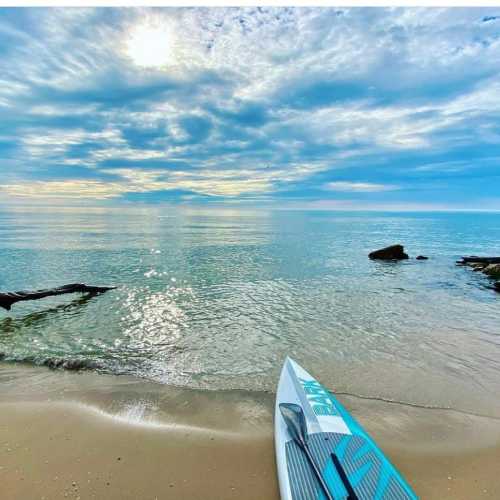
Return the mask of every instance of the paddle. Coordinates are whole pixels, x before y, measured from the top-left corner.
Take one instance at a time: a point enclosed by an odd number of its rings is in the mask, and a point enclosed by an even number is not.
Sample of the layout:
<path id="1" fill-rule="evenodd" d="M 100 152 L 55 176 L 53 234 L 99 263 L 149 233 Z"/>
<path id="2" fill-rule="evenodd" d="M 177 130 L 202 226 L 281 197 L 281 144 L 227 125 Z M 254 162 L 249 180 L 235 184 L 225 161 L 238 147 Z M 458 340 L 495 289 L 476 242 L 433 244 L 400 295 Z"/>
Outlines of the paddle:
<path id="1" fill-rule="evenodd" d="M 291 436 L 305 453 L 308 460 L 313 469 L 322 488 L 326 496 L 327 500 L 334 500 L 321 474 L 318 466 L 311 453 L 308 443 L 308 434 L 306 420 L 301 406 L 293 403 L 280 403 L 279 408 Z"/>

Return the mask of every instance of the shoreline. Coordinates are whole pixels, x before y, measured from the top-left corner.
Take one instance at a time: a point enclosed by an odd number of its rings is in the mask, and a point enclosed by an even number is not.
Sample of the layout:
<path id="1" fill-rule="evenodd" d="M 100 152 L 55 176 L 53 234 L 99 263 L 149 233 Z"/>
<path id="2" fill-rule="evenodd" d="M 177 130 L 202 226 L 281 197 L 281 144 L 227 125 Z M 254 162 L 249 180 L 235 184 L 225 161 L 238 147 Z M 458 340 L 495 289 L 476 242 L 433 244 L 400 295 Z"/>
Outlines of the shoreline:
<path id="1" fill-rule="evenodd" d="M 0 396 L 0 479 L 2 483 L 2 498 L 10 500 L 85 498 L 152 498 L 216 500 L 230 498 L 279 499 L 275 466 L 272 417 L 274 394 L 239 391 L 203 391 L 170 387 L 129 377 L 55 371 L 37 367 L 10 366 L 0 363 L 0 381 L 5 389 Z M 372 436 L 421 497 L 439 499 L 496 498 L 500 497 L 500 480 L 497 471 L 500 460 L 500 420 L 443 410 L 418 408 L 340 396 L 341 400 Z"/>

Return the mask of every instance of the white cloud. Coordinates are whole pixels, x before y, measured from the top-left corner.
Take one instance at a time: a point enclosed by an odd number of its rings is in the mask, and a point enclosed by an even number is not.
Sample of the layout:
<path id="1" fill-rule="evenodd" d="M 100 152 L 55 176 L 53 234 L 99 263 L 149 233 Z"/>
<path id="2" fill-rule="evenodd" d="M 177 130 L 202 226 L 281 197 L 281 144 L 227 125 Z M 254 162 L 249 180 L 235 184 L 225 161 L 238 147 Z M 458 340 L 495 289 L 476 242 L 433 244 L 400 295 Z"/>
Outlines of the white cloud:
<path id="1" fill-rule="evenodd" d="M 32 173 L 49 165 L 52 173 L 59 164 L 62 174 L 37 182 L 20 178 L 0 188 L 16 196 L 108 198 L 157 190 L 186 190 L 205 195 L 234 197 L 275 192 L 370 153 L 385 156 L 435 151 L 475 142 L 476 137 L 491 144 L 498 142 L 498 116 L 500 112 L 500 43 L 494 23 L 481 23 L 482 16 L 490 11 L 479 9 L 330 9 L 303 8 L 278 8 L 126 9 L 110 11 L 87 9 L 53 9 L 25 11 L 29 21 L 13 28 L 7 18 L 0 20 L 0 32 L 10 41 L 0 62 L 0 105 L 8 114 L 0 138 L 20 145 L 16 160 Z M 325 189 L 350 192 L 373 192 L 399 189 L 395 184 L 353 182 L 332 182 Z M 120 175 L 120 181 L 63 179 L 66 166 L 88 167 L 96 174 Z M 206 119 L 211 131 L 197 140 L 182 121 L 187 116 Z M 262 115 L 262 123 L 250 127 L 238 114 L 253 105 Z M 162 54 L 143 53 L 149 43 L 166 32 L 169 41 L 160 44 Z M 300 105 L 300 93 L 314 92 L 314 84 L 320 85 L 318 103 Z M 63 118 L 81 119 L 82 125 L 65 127 Z M 123 161 L 123 168 L 109 168 Z M 156 32 L 143 29 L 151 24 Z M 37 28 L 29 32 L 30 21 Z"/>
<path id="2" fill-rule="evenodd" d="M 109 174 L 120 178 L 112 182 L 96 180 L 70 180 L 21 182 L 11 183 L 0 186 L 0 191 L 10 196 L 17 197 L 48 199 L 67 198 L 84 198 L 107 199 L 119 197 L 127 193 L 146 193 L 158 191 L 179 190 L 191 191 L 199 195 L 219 197 L 234 197 L 270 193 L 276 190 L 276 183 L 300 181 L 313 173 L 325 170 L 327 166 L 323 164 L 293 164 L 281 169 L 239 168 L 235 169 L 200 169 L 192 171 L 180 171 L 164 169 L 156 169 L 120 168 L 96 170 L 96 174 Z"/>
<path id="3" fill-rule="evenodd" d="M 387 191 L 392 191 L 400 189 L 400 187 L 395 185 L 371 183 L 357 182 L 339 181 L 334 182 L 330 182 L 324 185 L 323 188 L 331 191 L 346 192 L 362 192 L 367 193 Z"/>
<path id="4" fill-rule="evenodd" d="M 69 180 L 63 181 L 39 181 L 0 185 L 0 191 L 9 196 L 25 198 L 46 199 L 66 199 L 89 198 L 100 200 L 105 199 L 115 198 L 127 192 L 125 188 L 122 184 L 96 181 Z"/>
<path id="5" fill-rule="evenodd" d="M 77 146 L 88 141 L 94 141 L 100 145 L 96 150 L 105 149 L 112 146 L 118 147 L 120 146 L 126 150 L 128 149 L 125 141 L 118 130 L 109 128 L 99 132 L 91 132 L 84 129 L 72 129 L 66 130 L 58 128 L 59 129 L 48 129 L 41 135 L 39 130 L 27 130 L 24 136 L 20 138 L 21 142 L 24 146 L 26 152 L 33 158 L 47 158 L 56 155 L 63 156 L 71 146 Z"/>

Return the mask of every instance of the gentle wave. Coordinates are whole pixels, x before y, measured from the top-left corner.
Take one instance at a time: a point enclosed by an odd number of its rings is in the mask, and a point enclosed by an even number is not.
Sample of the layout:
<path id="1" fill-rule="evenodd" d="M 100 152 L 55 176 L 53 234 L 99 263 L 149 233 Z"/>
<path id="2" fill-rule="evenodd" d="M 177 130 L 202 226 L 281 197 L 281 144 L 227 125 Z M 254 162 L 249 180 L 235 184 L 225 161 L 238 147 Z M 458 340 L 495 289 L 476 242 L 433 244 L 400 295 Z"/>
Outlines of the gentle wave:
<path id="1" fill-rule="evenodd" d="M 112 371 L 107 369 L 104 364 L 89 359 L 75 358 L 71 358 L 49 357 L 45 358 L 33 356 L 22 356 L 18 357 L 14 356 L 10 356 L 6 353 L 0 352 L 0 361 L 11 362 L 16 362 L 30 364 L 36 366 L 45 366 L 52 369 L 62 369 L 72 371 L 92 370 L 112 373 Z"/>
<path id="2" fill-rule="evenodd" d="M 8 314 L 0 311 L 0 349 L 5 359 L 70 370 L 89 370 L 134 376 L 172 385 L 206 389 L 274 390 L 283 359 L 289 354 L 335 390 L 432 405 L 475 408 L 488 412 L 495 404 L 500 372 L 499 295 L 485 288 L 485 277 L 454 264 L 462 254 L 500 254 L 500 214 L 338 214 L 323 212 L 233 212 L 223 215 L 160 208 L 132 213 L 122 210 L 36 212 L 27 209 L 0 215 L 0 230 L 5 237 L 0 248 L 0 287 L 10 290 L 39 288 L 71 282 L 121 285 L 119 289 L 98 297 L 58 298 L 16 304 Z M 366 257 L 369 251 L 393 242 L 402 242 L 411 256 L 425 254 L 430 260 L 398 263 L 372 262 Z"/>

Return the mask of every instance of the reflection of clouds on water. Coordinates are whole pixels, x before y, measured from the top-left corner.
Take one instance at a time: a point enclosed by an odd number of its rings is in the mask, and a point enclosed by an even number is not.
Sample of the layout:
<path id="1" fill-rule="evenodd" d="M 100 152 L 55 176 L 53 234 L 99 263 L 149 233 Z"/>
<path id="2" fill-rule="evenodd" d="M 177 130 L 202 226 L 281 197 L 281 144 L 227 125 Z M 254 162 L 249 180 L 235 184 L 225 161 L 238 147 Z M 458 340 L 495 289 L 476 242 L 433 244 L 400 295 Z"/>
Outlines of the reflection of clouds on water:
<path id="1" fill-rule="evenodd" d="M 291 355 L 334 389 L 411 401 L 436 404 L 465 400 L 484 407 L 498 386 L 500 350 L 498 338 L 498 298 L 493 292 L 484 290 L 482 278 L 453 266 L 458 253 L 495 253 L 500 237 L 496 214 L 337 214 L 325 212 L 213 212 L 153 207 L 147 210 L 67 211 L 63 217 L 53 212 L 0 215 L 0 229 L 7 243 L 0 249 L 0 285 L 6 289 L 19 289 L 82 281 L 103 285 L 119 285 L 119 289 L 89 300 L 58 298 L 19 305 L 0 319 L 0 351 L 14 358 L 40 363 L 48 359 L 85 359 L 109 372 L 135 375 L 162 382 L 206 388 L 237 388 L 273 390 L 284 356 Z M 380 263 L 368 260 L 368 252 L 392 242 L 402 242 L 412 257 L 422 252 L 432 258 L 425 262 Z M 83 234 L 75 239 L 72 223 Z"/>

